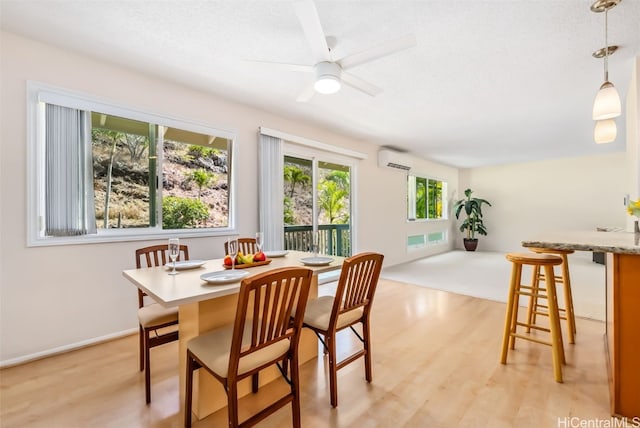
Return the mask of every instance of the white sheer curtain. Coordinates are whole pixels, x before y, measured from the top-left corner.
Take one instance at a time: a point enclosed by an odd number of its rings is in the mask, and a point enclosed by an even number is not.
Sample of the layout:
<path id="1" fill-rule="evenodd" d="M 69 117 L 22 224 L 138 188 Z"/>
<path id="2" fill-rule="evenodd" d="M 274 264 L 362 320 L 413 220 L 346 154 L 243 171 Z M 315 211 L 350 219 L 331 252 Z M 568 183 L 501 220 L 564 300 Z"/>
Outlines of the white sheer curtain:
<path id="1" fill-rule="evenodd" d="M 283 221 L 284 211 L 283 204 L 284 200 L 283 157 L 283 143 L 281 139 L 260 133 L 259 150 L 259 205 L 260 229 L 264 234 L 264 249 L 269 250 L 284 250 L 284 225 Z"/>
<path id="2" fill-rule="evenodd" d="M 94 205 L 91 139 L 91 121 L 90 112 L 50 104 L 46 104 L 45 113 L 45 236 L 70 236 L 96 233 L 96 226 Z"/>

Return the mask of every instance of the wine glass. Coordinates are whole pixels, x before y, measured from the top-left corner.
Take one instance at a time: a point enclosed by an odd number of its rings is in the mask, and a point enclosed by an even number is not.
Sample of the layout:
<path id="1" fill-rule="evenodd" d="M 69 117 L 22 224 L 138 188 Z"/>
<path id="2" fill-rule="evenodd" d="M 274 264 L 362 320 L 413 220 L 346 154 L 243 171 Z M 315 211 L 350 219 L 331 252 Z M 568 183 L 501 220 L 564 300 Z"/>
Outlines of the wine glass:
<path id="1" fill-rule="evenodd" d="M 173 266 L 173 270 L 168 274 L 173 275 L 179 274 L 176 270 L 176 261 L 178 257 L 180 251 L 179 238 L 171 238 L 168 242 L 168 249 L 169 257 L 171 258 Z"/>
<path id="2" fill-rule="evenodd" d="M 256 244 L 257 252 L 262 252 L 262 250 L 264 242 L 264 236 L 263 232 L 257 232 L 255 237 L 256 241 Z"/>
<path id="3" fill-rule="evenodd" d="M 235 259 L 237 255 L 238 251 L 238 243 L 237 239 L 228 239 L 227 244 L 228 251 L 228 255 L 231 257 L 232 263 L 232 270 L 235 270 Z"/>

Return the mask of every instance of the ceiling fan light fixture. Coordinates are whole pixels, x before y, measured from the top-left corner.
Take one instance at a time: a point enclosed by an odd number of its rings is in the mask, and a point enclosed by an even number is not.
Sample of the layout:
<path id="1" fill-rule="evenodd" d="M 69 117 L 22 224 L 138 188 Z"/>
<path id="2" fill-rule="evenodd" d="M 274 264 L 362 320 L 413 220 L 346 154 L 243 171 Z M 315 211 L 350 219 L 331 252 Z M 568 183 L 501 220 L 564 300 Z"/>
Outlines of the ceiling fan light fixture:
<path id="1" fill-rule="evenodd" d="M 341 89 L 340 68 L 337 64 L 329 62 L 321 62 L 316 65 L 316 79 L 314 85 L 314 89 L 321 94 L 333 94 L 337 92 Z"/>
<path id="2" fill-rule="evenodd" d="M 333 94 L 337 92 L 341 89 L 341 85 L 340 80 L 333 76 L 324 76 L 317 79 L 314 84 L 315 91 L 321 94 Z"/>
<path id="3" fill-rule="evenodd" d="M 621 101 L 618 92 L 613 84 L 606 80 L 601 86 L 596 96 L 593 107 L 592 119 L 598 121 L 614 118 L 621 115 Z"/>
<path id="4" fill-rule="evenodd" d="M 617 127 L 614 119 L 603 120 L 597 121 L 595 126 L 594 133 L 594 139 L 597 144 L 611 143 L 616 139 L 617 133 Z"/>

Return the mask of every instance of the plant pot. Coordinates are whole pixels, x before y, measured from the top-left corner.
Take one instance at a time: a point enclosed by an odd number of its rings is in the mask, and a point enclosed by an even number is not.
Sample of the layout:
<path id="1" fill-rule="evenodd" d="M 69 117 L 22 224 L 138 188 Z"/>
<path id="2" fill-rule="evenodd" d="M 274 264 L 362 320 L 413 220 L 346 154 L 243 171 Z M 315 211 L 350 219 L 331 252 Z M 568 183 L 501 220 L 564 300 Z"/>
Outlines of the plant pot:
<path id="1" fill-rule="evenodd" d="M 475 239 L 463 238 L 463 242 L 464 246 L 467 251 L 475 251 L 477 247 L 478 243 L 478 239 L 476 237 Z"/>

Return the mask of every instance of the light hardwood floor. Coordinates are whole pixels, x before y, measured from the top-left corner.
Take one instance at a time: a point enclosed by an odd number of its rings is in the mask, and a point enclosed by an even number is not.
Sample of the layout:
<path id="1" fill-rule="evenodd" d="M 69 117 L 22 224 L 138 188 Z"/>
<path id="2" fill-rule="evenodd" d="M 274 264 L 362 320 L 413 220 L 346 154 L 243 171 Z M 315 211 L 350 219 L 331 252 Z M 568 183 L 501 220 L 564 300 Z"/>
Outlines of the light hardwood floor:
<path id="1" fill-rule="evenodd" d="M 559 418 L 608 419 L 608 391 L 604 352 L 604 323 L 578 318 L 576 345 L 566 345 L 567 364 L 564 368 L 564 384 L 557 384 L 553 379 L 550 348 L 521 340 L 510 354 L 507 366 L 498 364 L 505 308 L 502 303 L 438 291 L 388 280 L 380 280 L 373 312 L 373 383 L 366 384 L 362 359 L 338 371 L 339 408 L 330 408 L 324 357 L 303 365 L 301 372 L 302 427 L 557 427 Z M 177 346 L 175 342 L 152 350 L 152 404 L 145 406 L 143 373 L 138 371 L 137 336 L 133 336 L 0 371 L 0 427 L 5 428 L 44 427 L 181 427 L 183 418 L 178 401 Z M 284 388 L 284 382 L 274 382 L 241 403 L 241 418 L 261 400 L 269 400 Z M 290 426 L 290 407 L 285 407 L 262 423 L 263 428 Z M 226 414 L 224 410 L 194 423 L 194 427 L 226 427 Z M 349 349 L 354 343 L 349 335 L 343 335 L 338 348 Z"/>

